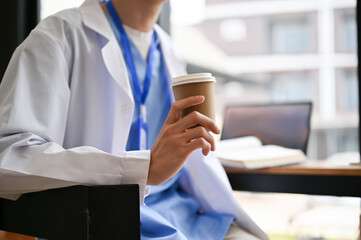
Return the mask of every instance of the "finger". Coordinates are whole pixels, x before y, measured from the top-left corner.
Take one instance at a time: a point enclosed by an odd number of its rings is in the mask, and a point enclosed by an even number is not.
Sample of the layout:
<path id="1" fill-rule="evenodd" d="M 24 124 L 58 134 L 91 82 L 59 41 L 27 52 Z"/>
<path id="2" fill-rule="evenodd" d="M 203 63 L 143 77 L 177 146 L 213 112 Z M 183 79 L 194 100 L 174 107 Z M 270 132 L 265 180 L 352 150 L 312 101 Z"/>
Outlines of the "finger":
<path id="1" fill-rule="evenodd" d="M 208 142 L 203 138 L 199 138 L 192 141 L 187 144 L 188 148 L 189 151 L 193 151 L 197 149 L 202 148 L 202 152 L 204 156 L 207 156 L 209 154 L 211 147 L 210 143 Z"/>
<path id="2" fill-rule="evenodd" d="M 213 120 L 206 116 L 196 111 L 194 111 L 183 118 L 179 123 L 177 127 L 184 131 L 185 130 L 197 125 L 200 125 L 206 129 L 213 132 L 213 133 L 218 134 L 220 133 L 220 129 L 217 126 Z"/>
<path id="3" fill-rule="evenodd" d="M 177 122 L 180 118 L 182 111 L 187 108 L 193 106 L 200 104 L 205 100 L 204 96 L 193 96 L 183 99 L 179 100 L 173 103 L 170 110 L 167 118 L 166 123 L 172 123 Z"/>
<path id="4" fill-rule="evenodd" d="M 189 129 L 188 128 L 184 134 L 185 141 L 188 143 L 189 142 L 196 139 L 200 138 L 204 138 L 211 146 L 211 150 L 214 151 L 215 151 L 215 141 L 211 134 L 204 128 L 200 126 L 198 127 Z"/>

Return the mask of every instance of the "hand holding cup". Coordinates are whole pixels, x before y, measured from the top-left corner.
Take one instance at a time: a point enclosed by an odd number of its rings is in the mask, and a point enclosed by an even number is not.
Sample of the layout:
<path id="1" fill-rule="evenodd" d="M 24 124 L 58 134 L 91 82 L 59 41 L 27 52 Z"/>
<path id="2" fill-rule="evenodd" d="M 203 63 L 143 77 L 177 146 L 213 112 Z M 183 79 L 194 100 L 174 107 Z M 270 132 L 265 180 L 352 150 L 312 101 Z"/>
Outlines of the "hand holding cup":
<path id="1" fill-rule="evenodd" d="M 161 130 L 151 150 L 151 159 L 148 176 L 147 184 L 153 185 L 157 185 L 162 183 L 174 176 L 183 166 L 190 153 L 197 149 L 201 148 L 204 155 L 208 155 L 209 151 L 215 151 L 215 142 L 209 131 L 219 135 L 220 131 L 214 121 L 214 78 L 209 74 L 193 74 L 181 77 L 175 79 L 172 85 L 176 100 L 172 105 L 166 121 Z"/>

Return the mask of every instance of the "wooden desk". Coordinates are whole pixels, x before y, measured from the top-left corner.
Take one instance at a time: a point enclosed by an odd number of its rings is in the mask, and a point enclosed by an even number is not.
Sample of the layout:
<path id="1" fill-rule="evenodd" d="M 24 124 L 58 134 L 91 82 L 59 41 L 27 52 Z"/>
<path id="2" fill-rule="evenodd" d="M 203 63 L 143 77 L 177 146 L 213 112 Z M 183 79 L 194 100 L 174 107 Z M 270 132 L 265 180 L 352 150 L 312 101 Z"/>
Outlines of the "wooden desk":
<path id="1" fill-rule="evenodd" d="M 340 196 L 361 197 L 361 165 L 351 165 L 347 163 L 339 163 L 335 161 L 308 160 L 300 164 L 279 167 L 275 167 L 255 170 L 245 170 L 230 168 L 226 168 L 227 175 L 234 190 L 261 192 L 296 193 L 302 194 L 325 195 Z"/>

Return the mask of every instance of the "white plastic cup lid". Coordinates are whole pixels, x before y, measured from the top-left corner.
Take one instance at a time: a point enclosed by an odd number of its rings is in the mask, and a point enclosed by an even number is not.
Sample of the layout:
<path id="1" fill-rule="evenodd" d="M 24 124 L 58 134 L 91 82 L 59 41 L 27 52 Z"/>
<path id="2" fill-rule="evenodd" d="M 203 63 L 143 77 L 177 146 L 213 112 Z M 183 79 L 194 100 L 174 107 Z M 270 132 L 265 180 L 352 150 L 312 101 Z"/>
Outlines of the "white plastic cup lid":
<path id="1" fill-rule="evenodd" d="M 171 87 L 173 87 L 179 85 L 187 84 L 191 83 L 206 82 L 216 82 L 215 78 L 213 77 L 211 73 L 193 73 L 195 74 L 190 74 L 177 77 L 173 78 L 173 82 L 171 83 Z"/>

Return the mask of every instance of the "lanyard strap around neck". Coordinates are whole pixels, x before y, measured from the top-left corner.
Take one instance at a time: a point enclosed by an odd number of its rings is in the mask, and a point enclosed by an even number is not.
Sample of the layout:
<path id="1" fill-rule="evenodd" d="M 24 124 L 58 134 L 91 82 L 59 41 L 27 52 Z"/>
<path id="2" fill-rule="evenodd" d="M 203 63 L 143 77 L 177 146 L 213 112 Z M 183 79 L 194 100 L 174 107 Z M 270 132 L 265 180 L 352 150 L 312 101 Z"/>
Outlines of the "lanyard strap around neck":
<path id="1" fill-rule="evenodd" d="M 133 56 L 131 52 L 130 42 L 120 19 L 113 5 L 111 0 L 106 2 L 107 8 L 117 28 L 119 29 L 121 37 L 121 42 L 123 46 L 125 57 L 126 62 L 132 78 L 134 84 L 135 98 L 139 105 L 145 105 L 145 102 L 148 95 L 151 81 L 152 73 L 153 58 L 153 54 L 155 49 L 155 31 L 153 34 L 148 56 L 147 67 L 146 72 L 143 89 L 143 94 L 141 91 L 140 84 L 136 70 L 134 61 Z"/>

